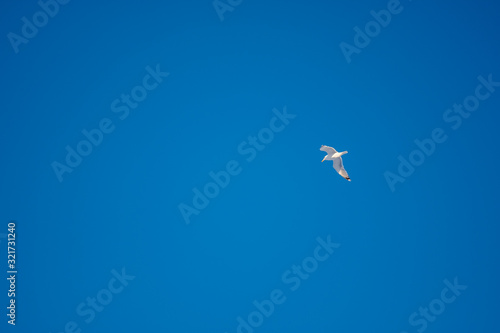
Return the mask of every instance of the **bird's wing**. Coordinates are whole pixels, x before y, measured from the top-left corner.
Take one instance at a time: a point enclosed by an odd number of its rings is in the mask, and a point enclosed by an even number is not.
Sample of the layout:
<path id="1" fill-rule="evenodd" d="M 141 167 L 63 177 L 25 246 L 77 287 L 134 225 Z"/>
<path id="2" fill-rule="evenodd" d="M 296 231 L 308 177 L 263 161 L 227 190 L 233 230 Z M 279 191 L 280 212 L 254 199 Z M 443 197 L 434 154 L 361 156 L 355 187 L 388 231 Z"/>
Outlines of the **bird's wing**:
<path id="1" fill-rule="evenodd" d="M 328 153 L 328 155 L 332 155 L 338 152 L 333 148 L 328 146 L 322 145 L 320 149 L 322 151 L 324 151 Z"/>
<path id="2" fill-rule="evenodd" d="M 344 168 L 342 160 L 342 158 L 340 157 L 333 159 L 333 166 L 336 171 L 343 177 L 348 180 L 351 181 L 348 175 L 348 174 Z"/>

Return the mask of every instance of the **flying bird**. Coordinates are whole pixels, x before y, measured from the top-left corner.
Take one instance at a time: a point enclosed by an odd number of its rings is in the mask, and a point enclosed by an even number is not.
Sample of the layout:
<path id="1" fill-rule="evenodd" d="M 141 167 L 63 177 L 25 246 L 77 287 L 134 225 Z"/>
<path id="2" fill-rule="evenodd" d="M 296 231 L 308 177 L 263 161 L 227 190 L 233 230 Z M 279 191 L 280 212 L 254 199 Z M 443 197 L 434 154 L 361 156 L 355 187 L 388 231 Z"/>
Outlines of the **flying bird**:
<path id="1" fill-rule="evenodd" d="M 337 152 L 334 148 L 328 146 L 322 145 L 320 149 L 322 151 L 328 152 L 327 153 L 327 154 L 322 161 L 327 160 L 333 160 L 333 168 L 344 178 L 349 181 L 351 181 L 351 180 L 348 175 L 348 174 L 344 168 L 343 163 L 341 156 L 348 153 L 347 151 L 339 152 L 341 153 Z"/>

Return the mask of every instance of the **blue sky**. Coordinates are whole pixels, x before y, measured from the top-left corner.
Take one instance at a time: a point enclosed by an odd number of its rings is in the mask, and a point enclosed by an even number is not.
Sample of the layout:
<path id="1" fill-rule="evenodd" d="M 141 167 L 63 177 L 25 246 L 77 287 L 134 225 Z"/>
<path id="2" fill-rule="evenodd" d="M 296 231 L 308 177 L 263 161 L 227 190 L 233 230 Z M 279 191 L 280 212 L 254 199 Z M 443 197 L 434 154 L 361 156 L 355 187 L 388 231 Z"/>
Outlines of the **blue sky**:
<path id="1" fill-rule="evenodd" d="M 490 1 L 356 1 L 319 2 L 277 1 L 219 1 L 216 9 L 211 1 L 175 2 L 51 2 L 3 3 L 0 24 L 5 37 L 0 45 L 3 79 L 1 125 L 2 157 L 0 246 L 6 255 L 7 224 L 16 221 L 16 328 L 7 323 L 8 282 L 2 282 L 2 332 L 70 332 L 135 331 L 258 333 L 282 331 L 299 332 L 443 332 L 493 331 L 497 326 L 499 229 L 497 153 L 500 94 L 499 6 Z M 322 158 L 321 144 L 350 152 L 342 157 L 352 182 L 345 181 Z M 417 165 L 405 174 L 397 170 L 410 161 Z M 377 25 L 372 11 L 381 19 L 391 17 L 385 27 Z M 358 49 L 346 57 L 340 44 Z M 414 141 L 426 142 L 427 155 Z M 0 264 L 6 277 L 5 259 Z"/>

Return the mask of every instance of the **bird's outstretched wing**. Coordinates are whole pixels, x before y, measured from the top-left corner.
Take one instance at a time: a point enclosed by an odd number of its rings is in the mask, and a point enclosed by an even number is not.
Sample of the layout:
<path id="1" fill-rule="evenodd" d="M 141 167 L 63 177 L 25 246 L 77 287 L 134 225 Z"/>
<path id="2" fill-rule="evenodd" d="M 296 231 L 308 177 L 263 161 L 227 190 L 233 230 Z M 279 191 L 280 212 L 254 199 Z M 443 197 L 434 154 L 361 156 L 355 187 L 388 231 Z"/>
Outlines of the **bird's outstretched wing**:
<path id="1" fill-rule="evenodd" d="M 333 159 L 333 166 L 336 171 L 344 178 L 349 181 L 351 181 L 350 176 L 349 178 L 348 174 L 344 168 L 342 160 L 342 158 L 340 157 Z"/>
<path id="2" fill-rule="evenodd" d="M 320 149 L 322 151 L 324 151 L 328 153 L 328 155 L 332 155 L 338 152 L 333 148 L 328 146 L 322 145 Z"/>

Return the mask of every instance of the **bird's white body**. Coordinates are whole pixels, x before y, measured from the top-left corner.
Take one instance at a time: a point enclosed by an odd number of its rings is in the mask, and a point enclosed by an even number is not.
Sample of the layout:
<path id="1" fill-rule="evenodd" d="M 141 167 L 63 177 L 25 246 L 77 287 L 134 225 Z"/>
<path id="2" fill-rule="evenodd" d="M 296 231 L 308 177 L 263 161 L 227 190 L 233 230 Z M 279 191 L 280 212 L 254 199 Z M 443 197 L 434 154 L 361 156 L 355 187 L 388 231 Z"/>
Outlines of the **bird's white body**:
<path id="1" fill-rule="evenodd" d="M 339 152 L 341 153 L 337 152 L 334 148 L 328 146 L 322 145 L 320 149 L 322 151 L 324 151 L 328 153 L 322 161 L 327 160 L 332 160 L 334 169 L 344 178 L 349 181 L 351 181 L 351 180 L 343 166 L 343 162 L 341 156 L 348 153 L 347 151 Z"/>

